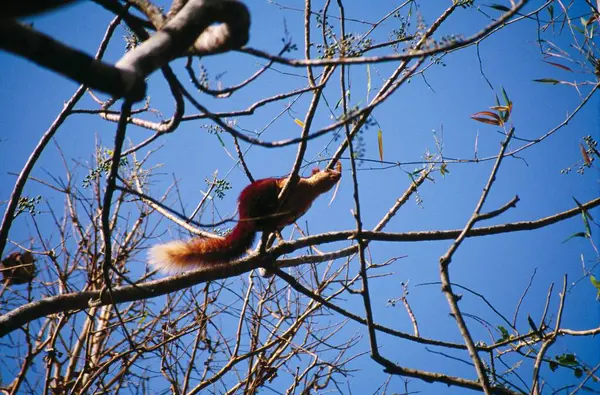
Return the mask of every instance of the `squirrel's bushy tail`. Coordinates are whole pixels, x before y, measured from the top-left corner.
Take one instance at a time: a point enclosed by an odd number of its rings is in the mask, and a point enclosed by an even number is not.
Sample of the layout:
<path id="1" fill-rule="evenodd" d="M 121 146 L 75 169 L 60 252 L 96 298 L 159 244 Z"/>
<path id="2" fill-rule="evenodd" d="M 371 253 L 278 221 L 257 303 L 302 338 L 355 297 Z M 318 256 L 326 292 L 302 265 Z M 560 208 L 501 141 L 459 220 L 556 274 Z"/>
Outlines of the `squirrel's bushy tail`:
<path id="1" fill-rule="evenodd" d="M 152 247 L 149 252 L 149 262 L 155 267 L 164 270 L 173 272 L 190 270 L 195 267 L 207 266 L 211 264 L 216 264 L 229 262 L 243 255 L 253 243 L 256 235 L 256 227 L 254 221 L 240 221 L 229 235 L 223 238 L 195 238 L 186 242 L 184 241 L 174 241 Z"/>

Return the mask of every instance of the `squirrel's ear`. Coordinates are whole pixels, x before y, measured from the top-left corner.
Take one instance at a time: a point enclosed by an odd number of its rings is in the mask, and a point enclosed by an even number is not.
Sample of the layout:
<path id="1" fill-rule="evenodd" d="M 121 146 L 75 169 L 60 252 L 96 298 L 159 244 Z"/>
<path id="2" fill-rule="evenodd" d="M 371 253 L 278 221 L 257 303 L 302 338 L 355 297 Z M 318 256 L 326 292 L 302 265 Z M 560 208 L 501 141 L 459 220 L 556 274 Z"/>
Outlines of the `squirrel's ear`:
<path id="1" fill-rule="evenodd" d="M 316 168 L 313 168 L 311 175 L 312 173 L 312 175 L 316 174 L 320 172 L 320 169 L 318 167 L 314 167 Z"/>

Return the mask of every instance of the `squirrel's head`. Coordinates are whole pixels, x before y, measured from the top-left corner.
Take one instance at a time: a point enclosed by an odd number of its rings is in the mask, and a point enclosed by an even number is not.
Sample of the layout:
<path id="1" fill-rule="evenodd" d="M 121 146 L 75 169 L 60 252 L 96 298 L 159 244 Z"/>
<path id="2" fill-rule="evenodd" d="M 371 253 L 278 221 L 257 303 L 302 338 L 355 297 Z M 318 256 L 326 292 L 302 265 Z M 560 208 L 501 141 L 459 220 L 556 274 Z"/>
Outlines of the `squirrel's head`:
<path id="1" fill-rule="evenodd" d="M 320 186 L 322 191 L 326 191 L 330 189 L 340 180 L 342 167 L 340 160 L 336 164 L 334 169 L 327 169 L 321 170 L 317 168 L 313 169 L 311 177 L 308 178 L 308 181 L 313 184 Z"/>

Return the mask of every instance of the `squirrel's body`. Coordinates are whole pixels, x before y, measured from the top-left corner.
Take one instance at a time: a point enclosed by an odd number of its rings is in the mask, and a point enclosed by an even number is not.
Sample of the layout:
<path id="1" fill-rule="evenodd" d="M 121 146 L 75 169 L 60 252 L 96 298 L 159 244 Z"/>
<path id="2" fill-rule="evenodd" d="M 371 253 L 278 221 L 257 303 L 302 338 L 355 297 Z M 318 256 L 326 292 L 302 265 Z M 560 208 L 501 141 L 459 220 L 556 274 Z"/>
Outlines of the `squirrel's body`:
<path id="1" fill-rule="evenodd" d="M 257 232 L 272 232 L 292 223 L 304 214 L 319 195 L 331 189 L 341 177 L 341 169 L 339 163 L 335 170 L 314 171 L 312 177 L 300 178 L 281 205 L 278 199 L 279 194 L 287 181 L 287 178 L 269 178 L 256 181 L 247 186 L 240 194 L 238 200 L 239 221 L 230 233 L 223 238 L 206 238 L 198 237 L 186 242 L 182 241 L 175 241 L 152 247 L 149 254 L 149 261 L 156 267 L 163 269 L 185 270 L 191 267 L 229 262 L 241 256 L 251 247 L 254 242 Z"/>

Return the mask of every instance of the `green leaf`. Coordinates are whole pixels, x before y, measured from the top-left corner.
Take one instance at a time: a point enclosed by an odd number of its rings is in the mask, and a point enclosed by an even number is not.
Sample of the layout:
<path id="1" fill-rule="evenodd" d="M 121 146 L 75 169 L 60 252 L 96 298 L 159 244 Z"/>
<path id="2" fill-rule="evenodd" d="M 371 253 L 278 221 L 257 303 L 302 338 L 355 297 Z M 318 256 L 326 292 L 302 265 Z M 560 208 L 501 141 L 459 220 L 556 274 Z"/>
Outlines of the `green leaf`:
<path id="1" fill-rule="evenodd" d="M 575 366 L 579 365 L 574 354 L 568 353 L 570 354 L 562 354 L 555 357 L 555 360 L 560 364 L 566 366 Z"/>
<path id="2" fill-rule="evenodd" d="M 510 11 L 510 8 L 503 5 L 497 4 L 493 4 L 489 6 L 490 8 L 495 9 L 499 11 L 506 12 Z"/>
<path id="3" fill-rule="evenodd" d="M 589 237 L 587 233 L 583 232 L 579 232 L 570 236 L 562 242 L 563 244 L 574 238 L 579 237 L 583 238 L 587 238 Z"/>
<path id="4" fill-rule="evenodd" d="M 591 238 L 592 233 L 591 228 L 589 223 L 589 219 L 593 220 L 587 211 L 583 207 L 579 201 L 573 197 L 572 197 L 575 202 L 580 209 L 582 210 L 581 213 L 582 219 L 584 223 L 584 225 L 586 237 Z"/>
<path id="5" fill-rule="evenodd" d="M 506 106 L 510 106 L 512 103 L 509 98 L 506 91 L 505 90 L 503 86 L 500 88 L 502 89 L 502 93 L 505 103 Z"/>
<path id="6" fill-rule="evenodd" d="M 554 17 L 554 9 L 553 5 L 549 5 L 547 8 L 547 10 L 549 14 L 550 19 L 552 20 Z"/>
<path id="7" fill-rule="evenodd" d="M 222 147 L 226 147 L 226 145 L 222 138 L 221 138 L 220 134 L 217 133 L 215 134 L 219 141 L 222 146 Z"/>
<path id="8" fill-rule="evenodd" d="M 503 122 L 507 122 L 509 118 L 512 111 L 513 104 L 511 100 L 510 100 L 504 87 L 501 86 L 504 103 L 503 105 L 500 104 L 497 93 L 495 96 L 497 105 L 489 108 L 493 110 L 498 111 Z"/>
<path id="9" fill-rule="evenodd" d="M 450 173 L 450 172 L 447 167 L 447 162 L 446 164 L 445 162 L 441 164 L 440 169 L 440 174 L 445 177 L 445 175 Z"/>
<path id="10" fill-rule="evenodd" d="M 580 27 L 576 25 L 572 25 L 573 29 L 582 34 L 583 35 L 585 35 L 585 30 Z"/>
<path id="11" fill-rule="evenodd" d="M 560 83 L 560 81 L 553 79 L 547 78 L 544 78 L 540 79 L 535 79 L 532 81 L 542 83 L 547 83 L 555 85 Z"/>
<path id="12" fill-rule="evenodd" d="M 552 372 L 556 371 L 558 368 L 558 364 L 554 361 L 549 361 L 549 367 Z"/>
<path id="13" fill-rule="evenodd" d="M 599 300 L 600 300 L 600 281 L 596 279 L 596 277 L 592 275 L 590 275 L 590 280 L 592 284 L 595 288 L 597 290 L 597 294 L 596 299 Z"/>
<path id="14" fill-rule="evenodd" d="M 577 378 L 581 378 L 583 374 L 583 370 L 580 368 L 576 368 L 574 371 L 574 376 Z"/>
<path id="15" fill-rule="evenodd" d="M 337 102 L 334 108 L 335 111 L 341 104 L 343 99 L 341 96 L 340 98 Z"/>
<path id="16" fill-rule="evenodd" d="M 588 238 L 591 238 L 592 233 L 591 232 L 591 226 L 590 228 L 588 217 L 585 211 L 584 211 L 581 213 L 584 224 L 585 230 L 586 230 L 586 234 Z"/>
<path id="17" fill-rule="evenodd" d="M 509 339 L 510 337 L 510 335 L 507 329 L 501 325 L 498 325 L 497 327 L 501 333 L 502 337 L 498 340 L 500 341 L 504 341 Z"/>
<path id="18" fill-rule="evenodd" d="M 586 212 L 588 217 L 592 220 L 593 220 L 593 217 L 589 213 L 578 200 L 573 197 L 572 197 L 575 202 L 581 210 Z"/>
<path id="19" fill-rule="evenodd" d="M 528 314 L 527 318 L 529 326 L 530 326 L 533 331 L 533 332 L 538 333 L 539 331 L 536 325 L 530 315 Z"/>

